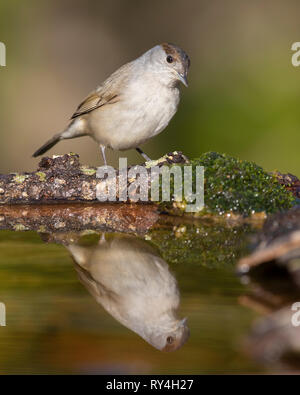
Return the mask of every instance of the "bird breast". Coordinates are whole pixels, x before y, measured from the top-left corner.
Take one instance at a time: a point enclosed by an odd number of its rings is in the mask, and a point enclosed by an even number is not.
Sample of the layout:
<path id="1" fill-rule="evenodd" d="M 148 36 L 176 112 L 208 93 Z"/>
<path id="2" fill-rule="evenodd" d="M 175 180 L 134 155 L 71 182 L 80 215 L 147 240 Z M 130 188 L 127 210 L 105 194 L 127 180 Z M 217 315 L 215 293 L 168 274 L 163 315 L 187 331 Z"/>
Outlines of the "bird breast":
<path id="1" fill-rule="evenodd" d="M 143 78 L 139 77 L 128 82 L 127 86 L 119 96 L 119 101 L 113 104 L 104 106 L 94 111 L 92 115 L 90 128 L 94 134 L 93 137 L 100 143 L 118 150 L 122 150 L 134 148 L 161 132 L 167 125 L 176 112 L 179 102 L 179 91 L 178 87 L 170 87 L 162 84 L 153 77 L 144 75 Z"/>

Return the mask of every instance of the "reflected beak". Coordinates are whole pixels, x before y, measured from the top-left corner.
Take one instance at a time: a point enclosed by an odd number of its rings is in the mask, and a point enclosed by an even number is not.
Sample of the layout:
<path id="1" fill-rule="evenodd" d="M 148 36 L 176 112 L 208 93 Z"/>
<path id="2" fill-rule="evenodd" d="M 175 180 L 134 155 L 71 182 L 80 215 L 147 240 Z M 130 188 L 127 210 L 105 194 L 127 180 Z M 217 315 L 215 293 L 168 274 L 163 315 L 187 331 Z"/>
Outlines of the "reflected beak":
<path id="1" fill-rule="evenodd" d="M 187 73 L 178 73 L 179 79 L 184 85 L 186 87 L 188 87 Z"/>

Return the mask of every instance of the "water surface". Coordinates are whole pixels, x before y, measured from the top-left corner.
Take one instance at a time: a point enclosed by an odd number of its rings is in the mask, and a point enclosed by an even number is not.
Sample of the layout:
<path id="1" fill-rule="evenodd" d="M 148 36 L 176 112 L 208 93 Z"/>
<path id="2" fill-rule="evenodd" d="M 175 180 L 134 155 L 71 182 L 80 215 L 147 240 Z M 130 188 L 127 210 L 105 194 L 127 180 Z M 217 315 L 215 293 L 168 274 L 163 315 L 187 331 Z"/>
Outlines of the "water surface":
<path id="1" fill-rule="evenodd" d="M 234 258 L 224 255 L 224 240 L 221 246 L 211 246 L 220 249 L 219 265 L 210 265 L 204 252 L 191 254 L 187 263 L 175 258 L 170 251 L 160 252 L 150 236 L 129 236 L 113 233 L 96 232 L 92 235 L 80 236 L 74 231 L 71 235 L 52 235 L 49 243 L 49 236 L 30 231 L 0 231 L 0 301 L 6 305 L 6 327 L 0 327 L 0 370 L 2 374 L 23 373 L 69 373 L 73 374 L 90 373 L 174 374 L 203 373 L 247 373 L 262 372 L 266 370 L 244 353 L 244 340 L 251 328 L 253 320 L 259 315 L 240 303 L 240 299 L 247 291 L 235 273 Z M 175 352 L 163 352 L 156 348 L 127 326 L 107 311 L 107 306 L 101 304 L 104 291 L 110 293 L 110 280 L 117 286 L 125 272 L 134 287 L 138 274 L 133 274 L 140 267 L 140 273 L 146 263 L 140 263 L 146 253 L 153 279 L 140 292 L 148 292 L 150 287 L 155 287 L 159 270 L 166 276 L 166 282 L 176 280 L 179 306 L 176 316 L 180 320 L 186 316 L 190 335 L 189 339 Z M 90 281 L 88 270 L 84 272 L 88 278 L 79 281 L 78 262 L 89 261 L 89 254 L 103 244 L 123 238 L 123 245 L 110 247 L 94 254 L 100 287 L 100 302 L 85 283 Z M 101 284 L 103 261 L 110 271 L 108 283 Z M 169 232 L 179 246 L 182 240 L 179 227 Z M 144 314 L 144 309 L 149 308 L 143 294 L 141 311 L 129 314 Z M 175 293 L 166 289 L 165 294 L 175 298 Z M 159 261 L 164 269 L 152 269 Z M 139 322 L 147 319 L 134 317 Z M 122 261 L 122 267 L 118 262 L 118 255 Z M 127 304 L 123 309 L 130 310 Z M 132 298 L 138 298 L 138 292 Z M 115 257 L 116 247 L 119 251 Z M 125 251 L 122 257 L 122 247 Z M 135 260 L 135 250 L 138 254 Z"/>

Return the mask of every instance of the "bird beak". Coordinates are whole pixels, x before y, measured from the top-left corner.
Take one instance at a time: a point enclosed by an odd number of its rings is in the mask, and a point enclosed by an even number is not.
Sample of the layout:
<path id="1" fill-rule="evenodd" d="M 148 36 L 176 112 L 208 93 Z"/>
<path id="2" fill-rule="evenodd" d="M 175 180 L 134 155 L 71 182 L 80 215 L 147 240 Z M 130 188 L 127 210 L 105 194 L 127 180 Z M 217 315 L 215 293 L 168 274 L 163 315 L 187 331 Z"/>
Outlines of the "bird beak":
<path id="1" fill-rule="evenodd" d="M 183 318 L 185 319 L 182 319 L 179 323 L 180 326 L 185 326 L 187 322 L 187 318 Z"/>
<path id="2" fill-rule="evenodd" d="M 184 85 L 186 87 L 188 87 L 187 73 L 185 72 L 183 73 L 178 73 L 179 79 Z"/>

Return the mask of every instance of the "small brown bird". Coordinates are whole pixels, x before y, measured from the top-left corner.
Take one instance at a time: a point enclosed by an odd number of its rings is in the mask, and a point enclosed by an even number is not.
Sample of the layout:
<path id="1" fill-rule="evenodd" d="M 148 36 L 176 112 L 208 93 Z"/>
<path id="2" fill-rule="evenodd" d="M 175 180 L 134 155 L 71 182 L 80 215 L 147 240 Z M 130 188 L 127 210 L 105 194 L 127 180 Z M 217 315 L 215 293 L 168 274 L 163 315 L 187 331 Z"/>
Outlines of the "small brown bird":
<path id="1" fill-rule="evenodd" d="M 105 148 L 108 147 L 115 150 L 125 150 L 134 148 L 147 160 L 151 159 L 138 147 L 142 144 L 165 129 L 169 122 L 176 112 L 180 100 L 179 81 L 187 87 L 187 75 L 190 64 L 189 56 L 180 48 L 174 44 L 164 43 L 154 47 L 135 60 L 124 65 L 110 76 L 80 104 L 72 117 L 72 121 L 64 131 L 55 135 L 32 155 L 36 157 L 46 152 L 61 140 L 74 138 L 89 135 L 100 145 L 104 161 L 106 165 Z"/>

